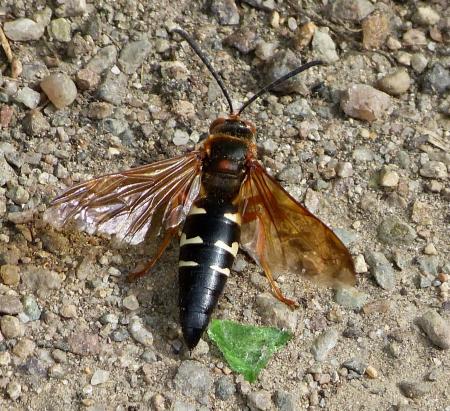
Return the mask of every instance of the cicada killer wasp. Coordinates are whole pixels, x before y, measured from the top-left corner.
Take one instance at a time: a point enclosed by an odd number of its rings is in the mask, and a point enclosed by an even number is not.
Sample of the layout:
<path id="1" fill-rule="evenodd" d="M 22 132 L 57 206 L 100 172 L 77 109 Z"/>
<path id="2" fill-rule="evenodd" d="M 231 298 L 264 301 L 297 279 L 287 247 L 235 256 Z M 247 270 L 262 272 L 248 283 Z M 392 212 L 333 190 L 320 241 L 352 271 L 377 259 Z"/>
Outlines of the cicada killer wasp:
<path id="1" fill-rule="evenodd" d="M 46 221 L 59 228 L 72 220 L 80 229 L 92 234 L 97 232 L 115 235 L 121 240 L 130 244 L 142 243 L 147 236 L 161 236 L 161 244 L 143 270 L 128 276 L 134 280 L 150 271 L 172 239 L 181 230 L 179 259 L 180 319 L 184 339 L 190 350 L 196 346 L 208 324 L 213 310 L 223 290 L 239 247 L 243 248 L 263 270 L 276 297 L 288 306 L 296 306 L 295 302 L 285 297 L 274 281 L 273 273 L 284 271 L 304 276 L 329 285 L 343 284 L 352 286 L 355 282 L 355 272 L 351 256 L 345 246 L 331 230 L 283 189 L 258 161 L 255 140 L 256 130 L 252 122 L 240 118 L 243 110 L 262 94 L 291 77 L 322 62 L 316 61 L 307 63 L 263 88 L 236 111 L 222 81 L 198 46 L 186 32 L 175 29 L 190 45 L 207 67 L 221 88 L 230 108 L 229 116 L 214 120 L 209 128 L 209 135 L 200 148 L 187 154 L 122 172 L 105 175 L 72 187 L 53 200 L 45 215 Z"/>

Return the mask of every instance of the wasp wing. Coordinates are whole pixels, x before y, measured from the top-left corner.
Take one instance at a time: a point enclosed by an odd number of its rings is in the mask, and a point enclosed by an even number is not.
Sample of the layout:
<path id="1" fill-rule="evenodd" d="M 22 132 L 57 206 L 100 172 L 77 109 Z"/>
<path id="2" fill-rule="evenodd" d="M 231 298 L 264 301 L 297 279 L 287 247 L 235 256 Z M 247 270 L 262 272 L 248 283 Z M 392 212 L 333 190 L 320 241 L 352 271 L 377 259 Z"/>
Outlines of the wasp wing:
<path id="1" fill-rule="evenodd" d="M 279 185 L 256 160 L 250 160 L 248 176 L 242 187 L 241 196 L 243 203 L 242 230 L 241 241 L 243 249 L 247 251 L 263 269 L 274 287 L 270 272 L 292 272 L 326 284 L 335 286 L 339 284 L 354 285 L 355 281 L 355 273 L 352 259 L 347 249 L 335 234 L 323 223 L 300 204 Z"/>
<path id="2" fill-rule="evenodd" d="M 160 226 L 165 230 L 175 228 L 183 222 L 200 190 L 201 163 L 201 152 L 195 151 L 186 155 L 161 161 L 122 172 L 102 176 L 72 187 L 53 200 L 43 219 L 58 229 L 70 222 L 74 222 L 78 229 L 92 234 L 97 232 L 116 235 L 119 240 L 132 244 L 137 244 L 143 241 L 147 233 L 157 230 L 159 235 Z"/>

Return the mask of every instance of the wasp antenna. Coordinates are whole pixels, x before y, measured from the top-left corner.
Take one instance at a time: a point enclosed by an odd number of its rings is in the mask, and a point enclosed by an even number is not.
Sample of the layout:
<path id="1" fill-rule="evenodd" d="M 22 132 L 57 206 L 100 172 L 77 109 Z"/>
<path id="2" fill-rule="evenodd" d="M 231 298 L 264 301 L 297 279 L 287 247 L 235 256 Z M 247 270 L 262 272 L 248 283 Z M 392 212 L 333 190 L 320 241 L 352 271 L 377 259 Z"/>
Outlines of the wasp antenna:
<path id="1" fill-rule="evenodd" d="M 262 95 L 290 78 L 310 68 L 315 66 L 324 64 L 321 60 L 315 60 L 317 61 L 312 61 L 298 67 L 290 72 L 267 85 L 260 90 L 242 105 L 237 114 L 240 115 L 245 108 L 246 108 Z"/>
<path id="2" fill-rule="evenodd" d="M 183 30 L 179 28 L 175 28 L 170 31 L 177 33 L 184 38 L 183 39 L 187 41 L 190 46 L 198 56 L 208 69 L 218 84 L 222 91 L 226 99 L 230 109 L 230 114 L 233 114 L 234 112 L 232 101 L 230 97 L 222 80 L 212 66 L 206 56 L 202 51 L 197 44 L 188 33 Z"/>

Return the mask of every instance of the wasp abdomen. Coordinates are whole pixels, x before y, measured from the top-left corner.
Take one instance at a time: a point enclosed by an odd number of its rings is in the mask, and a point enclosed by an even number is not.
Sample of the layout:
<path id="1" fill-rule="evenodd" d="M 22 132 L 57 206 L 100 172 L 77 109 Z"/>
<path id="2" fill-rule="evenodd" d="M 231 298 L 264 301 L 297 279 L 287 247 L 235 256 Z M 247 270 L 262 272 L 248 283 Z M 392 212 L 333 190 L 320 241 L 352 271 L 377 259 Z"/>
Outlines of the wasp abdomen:
<path id="1" fill-rule="evenodd" d="M 183 334 L 189 348 L 195 347 L 209 322 L 210 316 L 223 290 L 239 247 L 240 233 L 240 216 L 235 205 L 225 203 L 221 203 L 212 199 L 201 199 L 194 204 L 184 226 L 180 242 L 179 272 L 180 294 L 180 316 Z"/>

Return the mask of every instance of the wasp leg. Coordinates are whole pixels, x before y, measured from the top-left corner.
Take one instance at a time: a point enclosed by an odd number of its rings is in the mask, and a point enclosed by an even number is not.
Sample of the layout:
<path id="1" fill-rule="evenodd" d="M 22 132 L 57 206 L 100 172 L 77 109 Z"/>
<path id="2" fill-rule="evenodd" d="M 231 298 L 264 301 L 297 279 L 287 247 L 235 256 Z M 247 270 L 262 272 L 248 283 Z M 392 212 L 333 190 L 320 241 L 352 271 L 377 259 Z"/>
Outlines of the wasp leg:
<path id="1" fill-rule="evenodd" d="M 299 304 L 293 300 L 289 299 L 283 295 L 280 289 L 276 284 L 272 274 L 272 272 L 264 256 L 265 254 L 264 250 L 265 248 L 265 235 L 261 233 L 257 241 L 256 247 L 259 251 L 257 252 L 260 257 L 259 264 L 263 268 L 265 275 L 269 282 L 271 286 L 273 293 L 277 299 L 291 308 L 295 308 L 299 306 Z"/>
<path id="2" fill-rule="evenodd" d="M 296 308 L 300 305 L 297 302 L 288 298 L 283 295 L 280 289 L 276 284 L 274 279 L 273 278 L 272 273 L 265 260 L 261 260 L 260 263 L 269 282 L 271 286 L 273 294 L 274 294 L 277 299 L 291 308 Z"/>
<path id="3" fill-rule="evenodd" d="M 175 235 L 176 231 L 175 229 L 171 229 L 166 232 L 158 249 L 157 252 L 153 258 L 147 262 L 145 266 L 141 270 L 134 272 L 128 274 L 127 279 L 128 282 L 132 282 L 148 274 L 151 269 L 156 263 L 159 259 L 167 247 L 171 240 L 174 235 Z"/>

